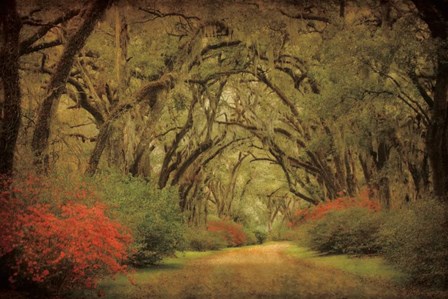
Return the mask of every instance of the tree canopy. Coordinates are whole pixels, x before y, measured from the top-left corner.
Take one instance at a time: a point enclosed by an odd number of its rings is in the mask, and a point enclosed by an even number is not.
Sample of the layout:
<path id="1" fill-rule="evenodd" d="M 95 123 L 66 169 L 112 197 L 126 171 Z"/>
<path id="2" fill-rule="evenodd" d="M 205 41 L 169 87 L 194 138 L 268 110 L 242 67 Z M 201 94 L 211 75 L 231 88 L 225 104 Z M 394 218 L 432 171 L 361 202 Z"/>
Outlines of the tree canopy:
<path id="1" fill-rule="evenodd" d="M 219 213 L 239 218 L 236 202 L 248 197 L 258 198 L 256 185 L 263 185 L 264 193 L 290 198 L 295 203 L 317 204 L 344 195 L 354 196 L 364 187 L 386 207 L 397 206 L 431 192 L 445 201 L 448 187 L 446 39 L 447 31 L 446 3 L 398 0 L 380 1 L 216 1 L 86 1 L 66 6 L 50 1 L 18 2 L 12 0 L 2 3 L 2 36 L 1 61 L 2 70 L 1 169 L 3 174 L 32 170 L 40 173 L 67 170 L 90 175 L 109 167 L 156 182 L 160 188 L 178 186 L 181 207 L 198 216 L 211 202 Z"/>

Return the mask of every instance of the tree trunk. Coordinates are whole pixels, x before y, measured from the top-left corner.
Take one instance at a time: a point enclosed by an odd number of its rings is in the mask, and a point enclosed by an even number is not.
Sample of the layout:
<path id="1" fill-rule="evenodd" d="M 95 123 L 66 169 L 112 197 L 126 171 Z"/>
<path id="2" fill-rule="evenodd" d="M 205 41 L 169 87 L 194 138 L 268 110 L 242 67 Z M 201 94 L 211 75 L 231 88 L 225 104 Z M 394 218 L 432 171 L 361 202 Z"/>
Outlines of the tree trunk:
<path id="1" fill-rule="evenodd" d="M 346 170 L 346 176 L 347 192 L 349 196 L 355 196 L 358 190 L 358 187 L 356 177 L 356 173 L 355 162 L 353 161 L 352 154 L 349 148 L 345 152 L 344 158 L 344 162 Z"/>
<path id="2" fill-rule="evenodd" d="M 0 170 L 0 176 L 12 177 L 15 148 L 21 121 L 21 96 L 19 70 L 19 36 L 21 28 L 21 21 L 16 9 L 16 4 L 15 0 L 6 0 L 0 2 L 0 15 L 2 30 L 2 45 L 0 55 L 0 62 L 1 78 L 3 93 L 3 102 L 0 102 Z"/>
<path id="3" fill-rule="evenodd" d="M 322 125 L 326 134 L 329 138 L 332 154 L 336 175 L 332 175 L 332 180 L 334 181 L 333 185 L 336 192 L 337 197 L 340 191 L 346 193 L 348 188 L 346 184 L 347 181 L 346 176 L 346 170 L 342 161 L 341 155 L 340 154 L 340 150 L 337 148 L 334 134 L 326 124 L 322 120 Z M 334 174 L 330 170 L 328 173 Z"/>
<path id="4" fill-rule="evenodd" d="M 96 171 L 102 154 L 105 148 L 111 132 L 111 128 L 112 126 L 111 122 L 107 122 L 101 126 L 93 152 L 92 152 L 89 160 L 88 167 L 86 171 L 86 175 L 90 176 L 94 175 Z"/>
<path id="5" fill-rule="evenodd" d="M 123 13 L 123 7 L 118 4 L 115 7 L 115 75 L 117 83 L 117 90 L 120 99 L 124 90 L 127 86 L 128 77 L 126 70 L 127 55 L 128 41 L 129 43 L 128 27 L 125 15 Z"/>
<path id="6" fill-rule="evenodd" d="M 181 130 L 176 134 L 174 139 L 171 145 L 168 149 L 165 155 L 160 172 L 159 176 L 158 185 L 161 190 L 167 185 L 169 178 L 171 174 L 177 167 L 180 162 L 180 157 L 178 152 L 175 161 L 172 161 L 177 151 L 179 145 L 185 136 L 193 126 L 193 116 L 194 108 L 199 99 L 199 95 L 194 95 L 192 101 L 188 114 L 187 119 Z"/>
<path id="7" fill-rule="evenodd" d="M 102 154 L 106 146 L 112 127 L 113 122 L 140 103 L 146 100 L 151 110 L 158 104 L 160 93 L 163 91 L 173 87 L 173 79 L 170 75 L 166 75 L 158 80 L 149 82 L 137 92 L 132 101 L 124 102 L 115 108 L 101 127 L 94 150 L 93 151 L 90 158 L 88 168 L 86 171 L 86 175 L 93 176 L 96 171 Z"/>
<path id="8" fill-rule="evenodd" d="M 428 134 L 427 135 L 427 147 L 432 173 L 433 188 L 434 194 L 438 197 L 448 201 L 448 106 L 448 66 L 447 57 L 443 58 L 439 56 L 439 60 L 435 87 L 434 92 L 434 106 L 432 110 L 432 117 Z"/>
<path id="9" fill-rule="evenodd" d="M 431 0 L 412 0 L 419 12 L 421 17 L 427 24 L 433 38 L 441 40 L 437 59 L 438 59 L 435 83 L 433 91 L 434 104 L 431 108 L 431 120 L 427 136 L 427 148 L 432 171 L 433 191 L 436 196 L 446 202 L 448 202 L 448 48 L 447 44 L 448 34 L 448 11 L 446 8 L 448 4 L 446 0 L 441 1 Z"/>
<path id="10" fill-rule="evenodd" d="M 106 0 L 96 0 L 90 7 L 82 24 L 79 28 L 69 40 L 57 65 L 56 70 L 52 76 L 47 89 L 48 93 L 42 103 L 39 111 L 35 129 L 32 140 L 32 147 L 34 158 L 34 164 L 37 168 L 37 172 L 46 172 L 48 169 L 48 149 L 52 118 L 57 107 L 58 101 L 65 90 L 65 86 L 69 76 L 77 54 L 82 49 L 95 26 L 106 10 L 110 1 Z"/>
<path id="11" fill-rule="evenodd" d="M 377 186 L 379 198 L 386 209 L 390 209 L 391 191 L 390 193 L 389 179 L 386 173 L 384 173 L 385 168 L 389 160 L 390 150 L 390 146 L 384 141 L 380 141 L 378 145 L 378 150 L 376 162 L 377 172 L 380 176 L 379 182 Z"/>
<path id="12" fill-rule="evenodd" d="M 339 0 L 339 17 L 341 18 L 345 18 L 346 12 L 346 0 Z"/>
<path id="13" fill-rule="evenodd" d="M 181 165 L 179 165 L 171 183 L 172 186 L 176 185 L 179 181 L 180 179 L 186 171 L 192 164 L 197 159 L 198 159 L 200 155 L 207 151 L 215 145 L 212 140 L 207 140 L 199 145 L 185 160 Z"/>

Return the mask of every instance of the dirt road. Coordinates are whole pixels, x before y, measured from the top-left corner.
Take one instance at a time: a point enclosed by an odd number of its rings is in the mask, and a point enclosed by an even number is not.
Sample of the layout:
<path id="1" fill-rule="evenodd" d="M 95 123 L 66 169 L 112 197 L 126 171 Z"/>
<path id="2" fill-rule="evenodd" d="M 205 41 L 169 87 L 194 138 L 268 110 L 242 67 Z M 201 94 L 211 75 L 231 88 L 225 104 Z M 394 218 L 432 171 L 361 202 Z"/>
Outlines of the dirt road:
<path id="1" fill-rule="evenodd" d="M 363 278 L 335 269 L 318 266 L 310 262 L 288 256 L 286 252 L 290 244 L 284 243 L 275 243 L 267 245 L 242 248 L 222 252 L 191 261 L 184 268 L 162 273 L 151 279 L 151 283 L 140 287 L 138 294 L 134 293 L 134 298 L 390 298 L 407 297 L 394 287 L 384 282 Z"/>

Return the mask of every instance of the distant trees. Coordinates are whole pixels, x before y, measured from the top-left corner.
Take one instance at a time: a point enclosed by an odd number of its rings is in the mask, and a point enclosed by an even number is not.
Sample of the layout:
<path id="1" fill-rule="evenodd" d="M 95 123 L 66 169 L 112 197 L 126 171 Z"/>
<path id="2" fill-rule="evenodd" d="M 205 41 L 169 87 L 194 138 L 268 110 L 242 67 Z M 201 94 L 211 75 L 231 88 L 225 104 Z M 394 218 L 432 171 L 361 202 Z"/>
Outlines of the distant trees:
<path id="1" fill-rule="evenodd" d="M 324 132 L 329 132 L 330 143 L 341 137 L 342 144 L 351 145 L 345 153 L 337 153 L 342 149 L 333 146 L 332 160 L 338 178 L 344 177 L 340 165 L 351 165 L 362 169 L 364 180 L 383 202 L 385 206 L 390 205 L 392 198 L 399 194 L 403 198 L 416 197 L 430 189 L 430 175 L 428 167 L 428 157 L 431 162 L 431 171 L 432 188 L 437 196 L 445 196 L 446 192 L 440 191 L 446 167 L 442 153 L 446 137 L 442 137 L 445 117 L 446 95 L 443 80 L 437 83 L 437 73 L 444 68 L 433 61 L 434 56 L 439 57 L 443 50 L 427 47 L 429 32 L 420 20 L 428 21 L 428 15 L 432 14 L 435 24 L 429 29 L 438 31 L 434 36 L 446 40 L 446 23 L 442 13 L 435 17 L 447 3 L 432 3 L 427 5 L 414 1 L 418 10 L 408 1 L 381 1 L 379 10 L 365 3 L 360 5 L 365 9 L 357 21 L 345 17 L 344 26 L 339 26 L 338 21 L 331 18 L 313 18 L 311 13 L 306 14 L 302 19 L 298 13 L 297 19 L 319 22 L 330 24 L 321 35 L 326 40 L 321 40 L 322 50 L 314 56 L 320 58 L 312 61 L 322 68 L 316 68 L 312 75 L 317 78 L 321 88 L 319 96 L 313 98 L 323 104 L 318 110 L 312 109 L 325 119 Z M 331 17 L 332 6 L 318 5 L 308 7 L 310 12 L 319 13 L 321 8 Z M 350 173 L 352 190 L 357 171 Z M 441 106 L 434 105 L 434 98 L 438 93 Z M 338 163 L 341 157 L 349 156 L 348 163 Z M 444 116 L 433 119 L 441 110 Z M 400 192 L 396 191 L 399 184 L 405 188 Z M 396 174 L 406 169 L 401 177 Z M 368 106 L 370 111 L 361 112 Z M 294 19 L 294 14 L 285 14 Z M 342 130 L 343 134 L 338 134 L 336 130 Z M 369 37 L 373 42 L 366 44 Z M 328 112 L 324 109 L 335 109 Z M 344 49 L 344 53 L 337 50 Z"/>
<path id="2" fill-rule="evenodd" d="M 42 102 L 30 104 L 33 113 L 26 120 L 34 131 L 29 143 L 37 170 L 44 171 L 51 165 L 52 129 L 60 125 L 55 121 L 58 99 L 71 100 L 73 105 L 68 108 L 74 116 L 82 108 L 84 117 L 95 127 L 88 137 L 79 131 L 68 134 L 87 155 L 79 164 L 85 174 L 93 176 L 103 163 L 134 175 L 157 181 L 159 188 L 178 186 L 182 209 L 194 210 L 198 206 L 205 213 L 204 201 L 213 205 L 211 190 L 221 194 L 214 205 L 229 200 L 225 185 L 219 186 L 210 171 L 220 159 L 231 159 L 231 150 L 237 149 L 248 155 L 244 163 L 257 161 L 274 165 L 283 173 L 283 188 L 299 199 L 314 205 L 344 195 L 354 196 L 365 183 L 385 207 L 419 196 L 432 188 L 435 194 L 442 197 L 447 193 L 446 98 L 446 19 L 443 1 L 424 5 L 421 1 L 393 0 L 364 3 L 353 1 L 330 1 L 311 5 L 284 2 L 277 6 L 216 3 L 192 11 L 190 4 L 177 6 L 170 3 L 134 6 L 124 1 L 107 11 L 113 1 L 93 1 L 82 11 L 76 7 L 53 19 L 50 13 L 26 11 L 19 7 L 20 16 L 11 0 L 2 11 L 3 41 L 1 51 L 3 104 L 1 139 L 2 173 L 11 173 L 20 120 L 21 98 L 31 98 L 19 84 L 19 78 L 38 73 L 37 83 L 45 89 Z M 20 56 L 40 57 L 39 62 L 19 61 Z M 224 18 L 217 19 L 209 13 L 219 8 Z M 39 28 L 29 34 L 28 25 Z M 20 42 L 19 32 L 29 36 Z M 55 26 L 61 26 L 65 31 L 56 32 Z M 243 17 L 234 11 L 244 11 Z"/>
<path id="3" fill-rule="evenodd" d="M 12 174 L 14 151 L 20 126 L 21 110 L 21 87 L 19 83 L 19 55 L 25 55 L 60 45 L 62 40 L 55 40 L 51 42 L 43 42 L 36 44 L 50 30 L 61 23 L 69 20 L 78 14 L 79 10 L 68 11 L 65 15 L 43 24 L 34 20 L 32 15 L 21 18 L 18 13 L 15 1 L 7 1 L 2 4 L 2 31 L 4 39 L 2 45 L 1 66 L 5 70 L 2 76 L 2 81 L 4 93 L 4 107 L 2 113 L 2 129 L 0 139 L 2 143 L 1 149 L 3 153 L 1 172 L 8 175 Z M 93 30 L 97 22 L 104 13 L 110 1 L 97 1 L 92 3 L 87 11 L 84 22 L 70 39 L 51 79 L 47 88 L 49 94 L 44 100 L 40 109 L 40 113 L 36 123 L 32 144 L 36 164 L 41 171 L 46 171 L 48 159 L 46 151 L 48 147 L 51 119 L 60 96 L 64 92 L 66 83 L 76 56 Z M 19 35 L 22 29 L 22 25 L 41 26 L 36 32 L 20 42 Z M 34 13 L 43 10 L 38 8 Z"/>
<path id="4" fill-rule="evenodd" d="M 69 77 L 77 55 L 82 48 L 93 31 L 97 23 L 103 15 L 112 1 L 97 0 L 92 2 L 86 12 L 82 23 L 73 35 L 69 37 L 68 41 L 53 73 L 47 88 L 47 94 L 40 106 L 38 116 L 35 127 L 31 145 L 33 150 L 34 158 L 34 163 L 39 171 L 47 172 L 48 168 L 48 151 L 50 131 L 52 119 L 56 109 L 60 97 L 65 90 L 65 85 Z"/>

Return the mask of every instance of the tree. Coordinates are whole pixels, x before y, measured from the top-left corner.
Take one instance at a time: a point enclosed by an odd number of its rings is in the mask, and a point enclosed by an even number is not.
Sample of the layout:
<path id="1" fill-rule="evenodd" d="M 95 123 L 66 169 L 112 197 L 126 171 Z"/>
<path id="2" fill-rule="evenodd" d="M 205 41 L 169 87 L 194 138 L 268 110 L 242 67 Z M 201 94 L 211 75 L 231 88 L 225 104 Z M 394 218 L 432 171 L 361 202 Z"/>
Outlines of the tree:
<path id="1" fill-rule="evenodd" d="M 314 4 L 283 2 L 277 6 L 241 3 L 208 3 L 202 10 L 188 4 L 158 3 L 152 6 L 143 1 L 137 7 L 121 1 L 95 29 L 86 23 L 89 18 L 95 23 L 92 5 L 66 28 L 73 28 L 77 20 L 82 23 L 68 40 L 61 56 L 56 62 L 47 47 L 63 44 L 63 39 L 50 40 L 51 36 L 28 38 L 19 45 L 20 56 L 38 50 L 44 58 L 37 70 L 23 63 L 25 77 L 30 69 L 50 76 L 49 89 L 38 117 L 32 143 L 37 163 L 48 164 L 48 149 L 54 150 L 55 145 L 49 145 L 51 109 L 56 110 L 55 100 L 64 92 L 69 96 L 62 98 L 63 106 L 69 98 L 75 103 L 69 108 L 73 115 L 81 108 L 89 113 L 99 132 L 97 136 L 94 128 L 85 135 L 80 130 L 67 134 L 78 139 L 76 146 L 91 157 L 77 165 L 91 176 L 100 166 L 100 160 L 126 172 L 157 180 L 160 188 L 170 185 L 180 186 L 181 206 L 190 206 L 206 189 L 204 182 L 211 177 L 208 169 L 200 165 L 212 157 L 229 157 L 223 148 L 244 144 L 236 141 L 249 138 L 258 149 L 252 153 L 255 160 L 276 165 L 284 174 L 284 180 L 295 197 L 313 204 L 336 198 L 342 194 L 355 195 L 363 183 L 369 185 L 373 196 L 379 197 L 385 205 L 394 205 L 394 198 L 414 198 L 425 192 L 429 183 L 427 161 L 439 160 L 430 150 L 444 145 L 430 145 L 441 132 L 435 124 L 435 111 L 444 111 L 442 105 L 436 106 L 431 83 L 442 91 L 443 76 L 432 78 L 429 43 L 441 47 L 426 36 L 428 29 L 419 21 L 410 24 L 408 20 L 416 17 L 416 10 L 407 0 L 366 2 L 331 1 Z M 47 24 L 39 24 L 40 36 L 54 26 L 80 13 L 75 9 Z M 430 23 L 428 15 L 442 8 L 436 3 L 423 8 L 415 1 L 423 19 Z M 434 178 L 443 177 L 443 163 L 432 163 Z M 219 8 L 225 21 L 217 21 L 210 13 Z M 437 21 L 429 29 L 441 32 L 441 23 Z M 427 137 L 427 150 L 422 149 L 422 141 Z M 72 39 L 77 36 L 82 40 L 75 46 Z M 29 16 L 22 19 L 28 22 L 38 22 Z M 427 127 L 432 133 L 424 136 Z M 238 15 L 236 11 L 244 11 L 244 16 Z M 89 140 L 89 146 L 80 143 Z"/>
<path id="2" fill-rule="evenodd" d="M 439 44 L 437 51 L 437 59 L 435 75 L 435 83 L 431 91 L 432 95 L 432 101 L 430 102 L 431 116 L 427 138 L 427 148 L 431 165 L 434 194 L 445 201 L 448 200 L 448 53 L 448 1 L 429 1 L 412 0 L 417 8 L 424 22 L 428 25 L 432 38 L 436 40 Z M 422 96 L 428 99 L 429 95 L 422 89 Z"/>
<path id="3" fill-rule="evenodd" d="M 34 163 L 39 171 L 47 172 L 48 168 L 48 152 L 47 154 L 51 125 L 51 121 L 57 107 L 57 103 L 65 89 L 65 85 L 69 76 L 77 54 L 82 48 L 98 22 L 112 1 L 99 0 L 95 0 L 86 11 L 84 21 L 75 33 L 71 36 L 57 65 L 55 71 L 51 77 L 47 90 L 47 95 L 40 106 L 39 113 L 34 132 L 32 141 L 32 145 L 34 156 Z"/>
<path id="4" fill-rule="evenodd" d="M 1 86 L 3 93 L 3 100 L 0 109 L 0 157 L 0 176 L 12 176 L 15 149 L 21 121 L 21 92 L 19 80 L 19 38 L 21 27 L 21 21 L 16 9 L 16 1 L 15 0 L 3 1 L 0 5 L 0 12 L 2 35 L 2 40 L 0 52 Z"/>
<path id="5" fill-rule="evenodd" d="M 0 151 L 2 158 L 0 164 L 0 175 L 12 176 L 14 161 L 14 154 L 21 121 L 21 104 L 22 100 L 19 71 L 19 59 L 21 55 L 26 55 L 44 49 L 53 47 L 60 44 L 59 40 L 48 42 L 42 42 L 37 44 L 35 43 L 52 28 L 60 23 L 68 20 L 74 17 L 78 12 L 77 10 L 70 10 L 65 15 L 43 25 L 38 31 L 21 41 L 19 39 L 22 27 L 30 24 L 35 25 L 30 17 L 23 22 L 18 13 L 16 1 L 5 1 L 1 3 L 2 19 L 2 35 L 3 37 L 0 55 L 0 66 L 3 71 L 1 75 L 2 81 L 3 101 L 1 110 Z"/>

